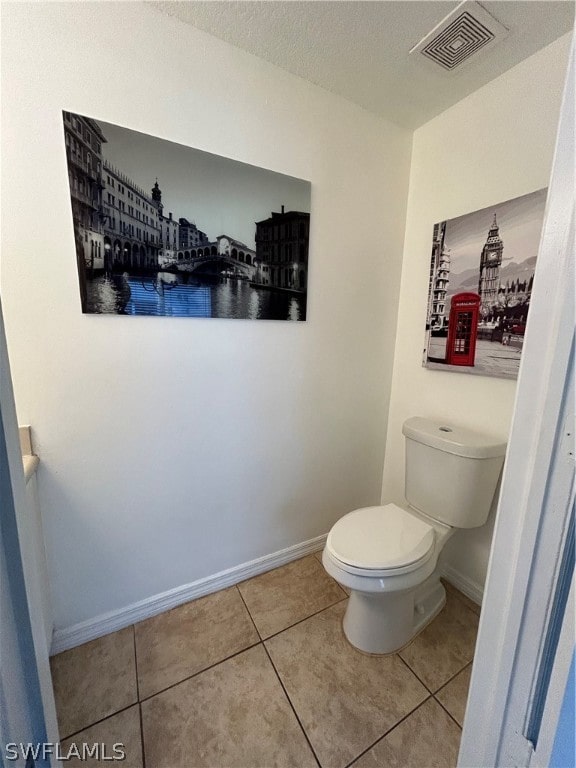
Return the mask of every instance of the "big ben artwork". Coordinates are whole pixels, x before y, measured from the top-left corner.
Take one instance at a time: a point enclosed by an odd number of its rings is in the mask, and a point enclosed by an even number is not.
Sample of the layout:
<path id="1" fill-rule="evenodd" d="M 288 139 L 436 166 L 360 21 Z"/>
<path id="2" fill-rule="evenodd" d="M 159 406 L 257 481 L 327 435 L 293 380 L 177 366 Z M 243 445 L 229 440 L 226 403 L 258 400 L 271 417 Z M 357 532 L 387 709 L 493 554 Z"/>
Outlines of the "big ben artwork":
<path id="1" fill-rule="evenodd" d="M 428 276 L 428 298 L 422 361 L 424 367 L 436 371 L 515 379 L 518 375 L 533 287 L 537 290 L 535 272 L 546 201 L 547 189 L 540 190 L 449 219 L 431 223 L 432 251 Z M 425 264 L 425 253 L 420 256 Z"/>
<path id="2" fill-rule="evenodd" d="M 493 221 L 488 233 L 488 236 L 481 253 L 478 292 L 481 301 L 480 306 L 481 316 L 486 317 L 497 303 L 500 284 L 500 267 L 502 263 L 504 246 L 499 234 L 499 227 L 497 221 L 497 214 L 494 213 Z"/>

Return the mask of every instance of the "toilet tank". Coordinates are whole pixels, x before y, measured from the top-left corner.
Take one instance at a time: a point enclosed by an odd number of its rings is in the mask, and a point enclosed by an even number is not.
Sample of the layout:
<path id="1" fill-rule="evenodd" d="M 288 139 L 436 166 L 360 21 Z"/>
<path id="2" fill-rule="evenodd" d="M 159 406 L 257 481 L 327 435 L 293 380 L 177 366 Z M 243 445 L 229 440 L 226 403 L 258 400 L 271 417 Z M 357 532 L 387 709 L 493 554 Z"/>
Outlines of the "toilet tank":
<path id="1" fill-rule="evenodd" d="M 489 514 L 505 455 L 506 443 L 485 434 L 447 423 L 414 416 L 404 422 L 403 433 L 406 439 L 406 457 L 405 496 L 410 505 L 436 520 L 457 528 L 474 528 L 484 524 Z"/>

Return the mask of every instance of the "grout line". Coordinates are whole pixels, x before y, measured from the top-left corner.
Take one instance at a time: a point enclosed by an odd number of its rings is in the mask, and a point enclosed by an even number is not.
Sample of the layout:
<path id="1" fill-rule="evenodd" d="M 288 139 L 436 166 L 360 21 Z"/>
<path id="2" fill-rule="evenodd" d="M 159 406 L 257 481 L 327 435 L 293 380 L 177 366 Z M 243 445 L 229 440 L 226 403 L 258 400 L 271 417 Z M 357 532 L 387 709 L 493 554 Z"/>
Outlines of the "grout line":
<path id="1" fill-rule="evenodd" d="M 257 641 L 226 657 L 206 667 L 201 669 L 186 677 L 141 699 L 141 704 L 185 682 L 190 680 L 207 671 L 241 654 L 250 649 L 262 644 L 262 641 Z"/>
<path id="2" fill-rule="evenodd" d="M 435 697 L 437 696 L 433 696 L 434 701 L 440 705 L 440 706 L 461 731 L 462 731 L 462 727 L 448 709 L 444 706 L 440 700 Z"/>
<path id="3" fill-rule="evenodd" d="M 259 638 L 262 643 L 264 639 L 262 636 L 246 603 L 240 589 L 238 585 L 234 585 L 243 604 L 254 627 Z"/>
<path id="4" fill-rule="evenodd" d="M 431 687 L 427 684 L 424 681 L 418 674 L 410 665 L 400 654 L 398 651 L 397 655 L 407 667 L 417 678 L 426 688 L 433 696 L 449 684 L 457 676 L 473 663 L 473 659 L 467 662 L 465 662 L 463 667 L 459 669 L 453 674 L 443 683 L 437 688 L 435 690 L 431 690 Z"/>
<path id="5" fill-rule="evenodd" d="M 467 662 L 464 667 L 457 672 L 448 680 L 444 683 L 435 691 L 433 695 L 435 696 L 454 680 L 456 677 L 473 664 L 473 659 L 472 661 Z"/>
<path id="6" fill-rule="evenodd" d="M 300 620 L 278 632 L 266 638 L 262 638 L 254 621 L 239 590 L 238 591 L 253 624 L 260 639 L 256 642 L 250 644 L 238 651 L 217 661 L 212 664 L 185 677 L 180 680 L 145 697 L 140 698 L 139 690 L 137 684 L 138 701 L 128 706 L 132 706 L 137 703 L 142 703 L 183 683 L 215 667 L 224 662 L 237 656 L 245 651 L 255 647 L 291 628 L 307 620 L 338 604 L 348 598 L 347 596 L 336 602 L 325 607 L 305 618 Z M 85 727 L 87 728 L 103 721 L 100 720 Z M 110 715 L 102 719 L 107 719 Z M 126 706 L 124 709 L 130 708 Z M 119 712 L 124 710 L 118 710 Z"/>
<path id="7" fill-rule="evenodd" d="M 140 701 L 138 666 L 137 648 L 136 639 L 136 630 L 135 625 L 132 625 L 133 635 L 134 659 L 135 664 L 136 686 L 138 705 L 138 711 L 140 730 L 140 737 L 142 761 L 142 768 L 146 768 L 146 762 L 144 745 L 143 726 L 142 711 Z"/>
<path id="8" fill-rule="evenodd" d="M 136 685 L 137 701 L 140 701 L 139 687 L 138 664 L 137 656 L 136 639 L 136 634 L 135 627 L 136 626 L 132 625 L 133 635 L 133 645 L 134 657 L 135 669 Z"/>
<path id="9" fill-rule="evenodd" d="M 350 596 L 340 584 L 334 579 L 333 580 L 337 585 L 338 587 L 345 597 L 345 598 L 349 598 Z"/>
<path id="10" fill-rule="evenodd" d="M 444 683 L 435 691 L 432 692 L 434 696 L 444 688 L 450 683 L 462 672 L 469 666 L 473 663 L 473 659 L 470 661 L 465 663 L 464 666 L 455 673 Z"/>
<path id="11" fill-rule="evenodd" d="M 344 768 L 351 768 L 352 765 L 380 742 L 396 728 L 413 714 L 428 701 L 434 697 L 430 694 L 413 709 L 404 716 L 393 725 L 382 735 L 358 755 L 349 763 Z"/>
<path id="12" fill-rule="evenodd" d="M 247 604 L 240 588 L 243 583 L 259 578 L 259 576 L 254 576 L 249 579 L 234 585 L 237 589 L 257 631 L 262 641 L 268 640 L 286 630 L 301 623 L 309 618 L 318 614 L 330 607 L 349 598 L 349 596 L 338 582 L 324 570 L 324 574 L 328 577 L 330 581 L 334 583 L 342 594 L 340 598 L 318 610 L 269 635 L 264 637 L 258 628 Z M 315 557 L 324 550 L 319 550 L 308 554 L 298 559 L 302 560 L 311 557 Z M 276 569 L 272 569 L 269 573 L 286 566 L 280 566 Z M 285 565 L 291 565 L 299 560 L 295 560 Z M 322 566 L 321 558 L 316 558 L 320 563 Z M 259 574 L 261 576 L 266 574 Z"/>
<path id="13" fill-rule="evenodd" d="M 316 761 L 318 768 L 322 768 L 320 761 L 301 721 L 286 689 L 278 671 L 273 661 L 269 651 L 264 642 L 263 646 L 281 687 L 292 710 L 296 719 L 307 742 Z"/>
<path id="14" fill-rule="evenodd" d="M 151 699 L 233 658 L 258 645 L 262 645 L 273 668 L 277 678 L 319 768 L 321 764 L 270 654 L 265 642 L 345 601 L 350 598 L 338 584 L 343 597 L 267 637 L 262 636 L 246 603 L 238 584 L 233 585 L 237 590 L 239 595 L 258 636 L 259 640 L 224 658 L 140 700 L 138 669 L 138 661 L 135 626 L 132 624 L 137 701 L 110 714 L 70 735 L 64 738 L 71 739 L 88 729 L 103 722 L 137 705 L 139 717 L 143 768 L 146 768 L 142 708 L 142 703 Z M 461 731 L 462 727 L 436 696 L 443 689 L 456 677 L 473 663 L 473 659 L 467 662 L 434 692 L 430 688 L 403 657 L 397 652 L 398 657 L 407 668 L 425 688 L 428 695 L 418 705 L 399 720 L 369 746 L 354 758 L 345 768 L 348 768 L 375 746 L 431 698 L 438 703 Z M 475 613 L 472 609 L 464 605 L 470 612 Z"/>
<path id="15" fill-rule="evenodd" d="M 260 639 L 256 642 L 250 644 L 238 651 L 223 658 L 204 668 L 185 677 L 180 680 L 145 697 L 141 698 L 138 691 L 138 701 L 142 703 L 193 678 L 202 673 L 209 670 L 251 648 L 264 643 L 264 639 L 267 640 L 280 634 L 293 626 L 295 626 L 320 613 L 347 599 L 347 596 L 336 602 L 323 608 L 307 617 L 266 638 L 262 638 L 237 585 L 232 585 L 237 589 L 241 599 L 246 609 Z"/>
<path id="16" fill-rule="evenodd" d="M 319 768 L 321 768 L 320 762 L 312 745 L 288 694 L 266 646 L 263 639 L 261 643 L 275 673 L 280 685 L 289 704 L 308 744 L 316 761 Z M 260 637 L 261 636 L 251 615 L 240 589 L 237 587 L 241 599 Z"/>
<path id="17" fill-rule="evenodd" d="M 142 760 L 142 768 L 146 768 L 146 758 L 144 740 L 143 718 L 142 713 L 142 706 L 140 702 L 138 704 L 140 724 L 140 729 Z"/>
<path id="18" fill-rule="evenodd" d="M 405 659 L 400 655 L 400 652 L 396 652 L 398 657 L 404 664 L 408 669 L 418 680 L 426 689 L 430 695 L 433 695 L 433 691 L 431 691 L 429 687 L 421 678 Z"/>
<path id="19" fill-rule="evenodd" d="M 67 736 L 61 736 L 61 741 L 65 739 L 69 739 L 74 737 L 83 731 L 93 726 L 101 723 L 117 714 L 125 711 L 139 702 L 139 694 L 136 651 L 135 632 L 134 625 L 130 625 L 133 636 L 133 644 L 135 668 L 136 696 L 136 701 L 120 709 L 115 711 L 96 721 L 90 723 L 79 730 Z"/>
<path id="20" fill-rule="evenodd" d="M 341 603 L 348 599 L 348 595 L 344 594 L 344 597 L 339 599 L 301 619 L 298 620 L 284 628 L 270 635 L 263 638 L 263 641 L 267 641 L 277 636 L 283 632 L 288 630 L 329 609 Z"/>
<path id="21" fill-rule="evenodd" d="M 434 698 L 438 703 L 446 712 L 461 730 L 463 729 L 463 725 L 461 725 L 447 708 L 442 702 L 441 700 L 437 698 L 437 694 L 443 690 L 460 674 L 473 664 L 473 660 L 465 665 L 462 669 L 453 676 L 444 684 L 433 694 Z"/>
<path id="22" fill-rule="evenodd" d="M 60 737 L 60 741 L 68 740 L 74 738 L 84 731 L 92 727 L 100 724 L 123 712 L 124 712 L 133 707 L 138 705 L 138 702 L 134 702 L 113 712 L 100 719 L 90 723 L 79 730 L 69 735 L 63 736 Z"/>

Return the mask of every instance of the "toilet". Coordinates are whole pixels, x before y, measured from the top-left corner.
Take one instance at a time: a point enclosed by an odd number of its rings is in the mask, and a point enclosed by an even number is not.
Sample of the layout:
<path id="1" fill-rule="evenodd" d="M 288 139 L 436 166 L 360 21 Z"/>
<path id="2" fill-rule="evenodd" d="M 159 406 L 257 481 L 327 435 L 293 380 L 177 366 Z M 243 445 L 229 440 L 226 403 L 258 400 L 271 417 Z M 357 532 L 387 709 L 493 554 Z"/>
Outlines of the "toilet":
<path id="1" fill-rule="evenodd" d="M 360 508 L 345 515 L 330 529 L 322 557 L 324 568 L 334 579 L 351 592 L 343 622 L 343 630 L 350 643 L 361 651 L 374 654 L 392 653 L 403 647 L 435 617 L 445 604 L 446 596 L 437 571 L 438 559 L 443 547 L 456 530 L 482 526 L 487 520 L 504 460 L 506 444 L 490 436 L 461 427 L 420 417 L 411 417 L 402 424 L 406 447 L 405 505 L 389 504 Z"/>

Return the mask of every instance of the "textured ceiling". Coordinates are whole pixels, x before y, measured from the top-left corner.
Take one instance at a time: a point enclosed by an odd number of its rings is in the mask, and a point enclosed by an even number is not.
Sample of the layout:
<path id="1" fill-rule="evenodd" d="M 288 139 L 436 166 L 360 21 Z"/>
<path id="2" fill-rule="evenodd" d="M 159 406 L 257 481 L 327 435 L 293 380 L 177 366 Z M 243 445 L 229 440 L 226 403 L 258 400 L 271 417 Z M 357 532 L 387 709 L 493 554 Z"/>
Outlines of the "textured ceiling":
<path id="1" fill-rule="evenodd" d="M 389 0 L 314 0 L 303 2 L 296 0 L 185 0 L 147 3 L 162 11 L 211 34 L 353 102 L 378 115 L 410 128 L 419 126 L 571 29 L 574 21 L 574 4 L 568 0 L 495 0 L 481 3 L 493 16 L 510 30 L 510 34 L 484 55 L 480 53 L 460 72 L 449 75 L 419 64 L 408 51 L 459 3 L 451 1 Z"/>

